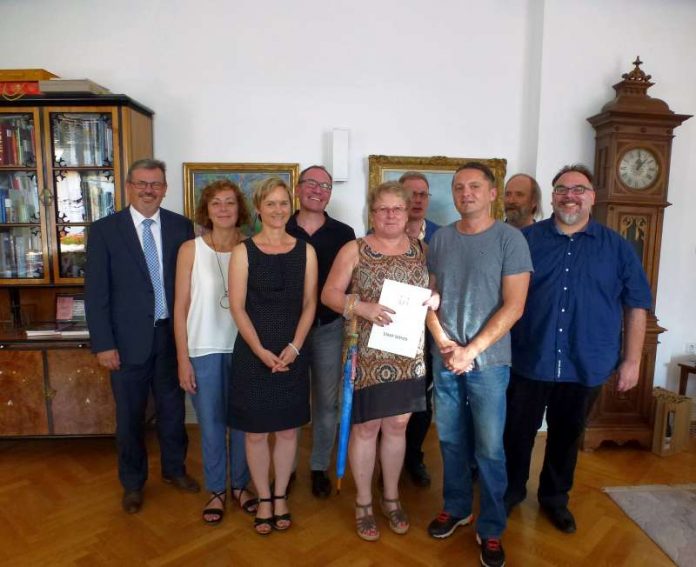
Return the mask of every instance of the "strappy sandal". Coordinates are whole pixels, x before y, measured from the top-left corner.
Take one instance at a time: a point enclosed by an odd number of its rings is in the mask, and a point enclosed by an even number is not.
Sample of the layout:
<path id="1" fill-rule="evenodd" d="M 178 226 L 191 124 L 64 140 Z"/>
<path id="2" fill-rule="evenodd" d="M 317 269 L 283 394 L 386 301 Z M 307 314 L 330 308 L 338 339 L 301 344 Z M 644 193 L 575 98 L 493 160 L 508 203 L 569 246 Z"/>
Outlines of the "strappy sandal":
<path id="1" fill-rule="evenodd" d="M 246 488 L 231 488 L 231 498 L 244 512 L 251 515 L 255 514 L 258 508 L 258 499 L 251 491 Z M 245 493 L 252 496 L 245 500 L 241 500 Z"/>
<path id="2" fill-rule="evenodd" d="M 356 510 L 361 510 L 364 515 L 360 517 L 356 517 L 356 531 L 358 536 L 363 540 L 372 542 L 378 540 L 380 536 L 380 534 L 374 515 L 370 511 L 372 504 L 363 505 L 356 502 L 355 505 Z"/>
<path id="3" fill-rule="evenodd" d="M 274 529 L 280 531 L 284 531 L 290 528 L 292 524 L 291 519 L 291 515 L 290 512 L 278 515 L 274 514 L 272 520 Z M 272 500 L 287 500 L 287 494 L 278 496 L 276 495 L 272 495 Z M 285 522 L 285 524 L 281 524 L 280 522 Z M 274 510 L 275 512 L 275 505 Z"/>
<path id="4" fill-rule="evenodd" d="M 211 492 L 211 496 L 205 505 L 202 515 L 204 522 L 209 525 L 216 525 L 221 522 L 224 516 L 224 509 L 226 505 L 226 490 L 218 492 Z M 216 499 L 222 504 L 222 508 L 213 508 L 209 507 Z M 208 518 L 205 516 L 212 516 L 212 518 Z"/>
<path id="5" fill-rule="evenodd" d="M 401 506 L 399 499 L 392 499 L 382 498 L 380 502 L 381 504 L 382 513 L 389 519 L 389 526 L 392 531 L 397 534 L 402 535 L 408 532 L 410 526 L 408 518 Z M 396 504 L 396 508 L 390 510 L 385 506 L 388 504 Z"/>
<path id="6" fill-rule="evenodd" d="M 264 536 L 266 536 L 271 533 L 274 526 L 273 523 L 274 518 L 272 516 L 263 518 L 257 517 L 254 518 L 254 528 L 257 534 Z M 258 498 L 259 508 L 261 503 L 267 502 L 272 503 L 273 499 L 271 498 Z"/>

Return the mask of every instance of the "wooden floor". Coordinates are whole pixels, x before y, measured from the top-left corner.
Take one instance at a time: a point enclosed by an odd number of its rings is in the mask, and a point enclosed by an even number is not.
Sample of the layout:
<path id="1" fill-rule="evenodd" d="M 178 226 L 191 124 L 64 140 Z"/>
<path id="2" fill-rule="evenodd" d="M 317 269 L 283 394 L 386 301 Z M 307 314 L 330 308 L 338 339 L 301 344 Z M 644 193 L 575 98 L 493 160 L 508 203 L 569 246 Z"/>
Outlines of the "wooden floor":
<path id="1" fill-rule="evenodd" d="M 121 491 L 116 476 L 113 439 L 0 440 L 0 565 L 149 565 L 261 566 L 270 565 L 311 566 L 478 565 L 478 552 L 472 527 L 461 528 L 447 540 L 434 540 L 427 535 L 426 526 L 441 507 L 441 466 L 434 430 L 426 441 L 426 458 L 435 481 L 430 489 L 418 489 L 404 479 L 401 498 L 413 524 L 407 536 L 392 535 L 381 516 L 382 539 L 375 543 L 362 542 L 354 533 L 352 508 L 355 492 L 348 476 L 342 494 L 321 502 L 311 497 L 307 467 L 310 433 L 303 433 L 299 476 L 289 502 L 296 521 L 290 531 L 263 538 L 252 532 L 251 517 L 231 509 L 219 527 L 204 526 L 199 517 L 205 495 L 180 494 L 160 481 L 157 456 L 151 456 L 151 479 L 147 485 L 142 513 L 130 517 L 120 510 Z M 512 514 L 503 540 L 510 566 L 587 565 L 659 566 L 672 564 L 665 554 L 600 491 L 602 486 L 696 482 L 696 442 L 688 452 L 663 458 L 635 448 L 612 447 L 581 454 L 571 504 L 580 528 L 574 536 L 556 531 L 540 513 L 532 495 Z M 189 471 L 202 480 L 197 428 L 190 426 Z M 530 494 L 535 494 L 543 436 L 536 445 Z M 151 431 L 149 438 L 151 452 L 156 454 L 157 442 Z"/>

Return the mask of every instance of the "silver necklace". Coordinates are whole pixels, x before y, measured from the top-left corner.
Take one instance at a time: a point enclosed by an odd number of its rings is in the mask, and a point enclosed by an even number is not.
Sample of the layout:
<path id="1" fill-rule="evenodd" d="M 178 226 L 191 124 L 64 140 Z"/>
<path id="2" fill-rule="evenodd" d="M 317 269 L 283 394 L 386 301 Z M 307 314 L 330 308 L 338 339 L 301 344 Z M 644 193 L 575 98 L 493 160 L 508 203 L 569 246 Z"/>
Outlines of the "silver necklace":
<path id="1" fill-rule="evenodd" d="M 223 285 L 224 292 L 222 296 L 220 297 L 219 302 L 220 307 L 226 310 L 230 307 L 229 301 L 228 290 L 227 284 L 221 266 L 219 255 L 214 240 L 212 231 L 210 235 L 212 244 L 220 274 Z"/>

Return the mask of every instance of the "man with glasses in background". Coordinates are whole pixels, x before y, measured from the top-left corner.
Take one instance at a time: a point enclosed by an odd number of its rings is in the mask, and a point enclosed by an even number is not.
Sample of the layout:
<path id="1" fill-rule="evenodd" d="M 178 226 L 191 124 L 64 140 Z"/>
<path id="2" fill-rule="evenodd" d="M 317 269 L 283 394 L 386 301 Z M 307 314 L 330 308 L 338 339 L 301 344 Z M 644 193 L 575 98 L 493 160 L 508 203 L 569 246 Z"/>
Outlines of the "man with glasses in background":
<path id="1" fill-rule="evenodd" d="M 313 440 L 310 464 L 313 496 L 326 499 L 332 493 L 332 485 L 327 473 L 335 440 L 338 420 L 338 404 L 342 373 L 343 320 L 341 316 L 325 306 L 318 300 L 314 324 L 305 343 L 309 348 L 311 380 L 311 403 Z M 319 297 L 335 257 L 344 244 L 355 239 L 354 230 L 349 226 L 330 217 L 325 210 L 329 203 L 332 191 L 332 177 L 325 167 L 313 164 L 300 173 L 296 191 L 301 207 L 290 219 L 286 227 L 286 233 L 310 243 L 316 251 L 318 264 L 318 291 Z"/>
<path id="2" fill-rule="evenodd" d="M 148 476 L 148 465 L 145 441 L 145 417 L 148 398 L 151 392 L 155 403 L 157 432 L 160 446 L 162 480 L 181 490 L 198 493 L 200 484 L 186 473 L 185 463 L 188 440 L 185 428 L 184 392 L 179 385 L 172 321 L 176 259 L 180 245 L 195 236 L 190 219 L 159 207 L 167 191 L 165 164 L 159 160 L 143 159 L 132 163 L 126 178 L 126 191 L 130 206 L 93 223 L 89 231 L 86 268 L 86 313 L 92 349 L 100 365 L 111 371 L 111 384 L 116 407 L 116 432 L 119 478 L 124 490 L 121 507 L 128 513 L 137 513 L 143 505 L 143 488 Z"/>
<path id="3" fill-rule="evenodd" d="M 426 389 L 426 410 L 421 412 L 413 412 L 407 426 L 406 437 L 406 450 L 404 464 L 404 468 L 414 484 L 420 487 L 428 487 L 432 482 L 423 459 L 424 455 L 421 449 L 432 420 L 432 355 L 430 351 L 432 339 L 428 332 L 426 338 L 427 343 L 425 355 L 426 369 L 425 385 Z M 406 231 L 409 236 L 420 240 L 428 244 L 432 236 L 440 226 L 426 218 L 430 196 L 428 179 L 423 173 L 415 171 L 408 171 L 399 178 L 399 182 L 411 192 L 411 202 L 408 212 L 408 220 L 406 226 Z"/>
<path id="4" fill-rule="evenodd" d="M 591 211 L 595 198 L 591 172 L 582 164 L 564 166 L 553 179 L 552 217 L 522 230 L 531 251 L 534 269 L 524 314 L 512 331 L 512 370 L 508 396 L 508 412 L 504 439 L 508 480 L 505 504 L 508 513 L 525 498 L 533 445 L 545 411 L 548 428 L 544 460 L 537 494 L 540 507 L 556 528 L 566 533 L 574 533 L 577 525 L 568 505 L 580 443 L 589 412 L 604 383 L 616 372 L 616 389 L 623 393 L 637 384 L 646 323 L 646 311 L 652 304 L 650 288 L 640 261 L 630 243 L 617 233 L 592 219 Z"/>

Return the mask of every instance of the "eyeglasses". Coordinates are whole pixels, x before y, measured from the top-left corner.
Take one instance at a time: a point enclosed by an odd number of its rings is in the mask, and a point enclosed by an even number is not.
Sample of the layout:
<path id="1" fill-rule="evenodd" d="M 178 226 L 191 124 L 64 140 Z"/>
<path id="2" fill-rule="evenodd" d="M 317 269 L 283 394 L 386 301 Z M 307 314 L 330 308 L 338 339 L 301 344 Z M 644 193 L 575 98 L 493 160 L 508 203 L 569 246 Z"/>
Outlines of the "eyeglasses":
<path id="1" fill-rule="evenodd" d="M 393 207 L 380 207 L 372 209 L 373 213 L 381 215 L 386 216 L 390 213 L 397 215 L 403 215 L 406 211 L 406 207 L 402 206 L 397 206 Z"/>
<path id="2" fill-rule="evenodd" d="M 565 195 L 569 193 L 576 195 L 581 195 L 587 191 L 591 191 L 595 190 L 591 187 L 581 185 L 577 185 L 569 187 L 562 185 L 558 185 L 553 188 L 553 193 L 559 195 Z"/>
<path id="3" fill-rule="evenodd" d="M 431 193 L 427 192 L 415 191 L 413 192 L 412 193 L 412 198 L 425 198 L 431 196 Z"/>
<path id="4" fill-rule="evenodd" d="M 165 183 L 157 181 L 153 182 L 149 182 L 141 180 L 137 181 L 128 181 L 139 190 L 144 190 L 149 187 L 154 190 L 159 191 L 167 187 Z"/>
<path id="5" fill-rule="evenodd" d="M 313 189 L 320 188 L 326 191 L 332 191 L 332 184 L 327 182 L 319 182 L 313 179 L 304 179 L 299 182 L 301 184 L 306 184 L 309 188 Z"/>

